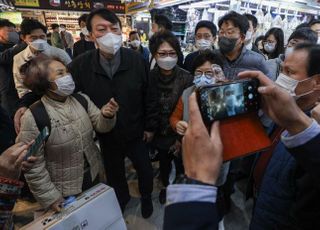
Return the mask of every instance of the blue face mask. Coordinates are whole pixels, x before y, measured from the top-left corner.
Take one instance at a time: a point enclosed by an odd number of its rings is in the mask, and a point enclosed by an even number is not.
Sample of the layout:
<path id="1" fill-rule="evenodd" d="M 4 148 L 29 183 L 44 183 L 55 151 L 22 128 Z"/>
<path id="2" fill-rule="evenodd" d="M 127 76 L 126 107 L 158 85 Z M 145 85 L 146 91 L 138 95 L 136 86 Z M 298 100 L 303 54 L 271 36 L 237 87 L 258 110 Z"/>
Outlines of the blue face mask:
<path id="1" fill-rule="evenodd" d="M 207 85 L 215 84 L 216 82 L 214 78 L 215 77 L 205 75 L 205 74 L 201 75 L 198 75 L 194 77 L 194 79 L 193 83 L 194 83 L 196 87 L 206 86 Z"/>

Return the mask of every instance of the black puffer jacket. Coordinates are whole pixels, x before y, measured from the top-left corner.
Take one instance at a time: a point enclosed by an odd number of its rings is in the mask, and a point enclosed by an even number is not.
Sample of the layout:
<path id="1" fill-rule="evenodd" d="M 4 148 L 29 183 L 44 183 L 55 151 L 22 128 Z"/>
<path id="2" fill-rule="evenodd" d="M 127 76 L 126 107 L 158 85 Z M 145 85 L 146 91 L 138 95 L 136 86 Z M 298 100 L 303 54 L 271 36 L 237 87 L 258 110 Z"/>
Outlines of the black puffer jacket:
<path id="1" fill-rule="evenodd" d="M 158 109 L 154 84 L 149 83 L 148 73 L 149 73 L 147 66 L 142 56 L 138 53 L 129 49 L 121 48 L 120 53 L 121 58 L 120 65 L 118 69 L 112 78 L 109 77 L 99 62 L 100 56 L 98 48 L 87 52 L 79 56 L 70 63 L 69 69 L 76 84 L 76 89 L 88 95 L 99 109 L 108 102 L 113 97 L 119 105 L 119 110 L 117 114 L 117 122 L 115 127 L 110 134 L 117 140 L 131 141 L 143 137 L 143 131 L 154 131 L 158 123 Z"/>

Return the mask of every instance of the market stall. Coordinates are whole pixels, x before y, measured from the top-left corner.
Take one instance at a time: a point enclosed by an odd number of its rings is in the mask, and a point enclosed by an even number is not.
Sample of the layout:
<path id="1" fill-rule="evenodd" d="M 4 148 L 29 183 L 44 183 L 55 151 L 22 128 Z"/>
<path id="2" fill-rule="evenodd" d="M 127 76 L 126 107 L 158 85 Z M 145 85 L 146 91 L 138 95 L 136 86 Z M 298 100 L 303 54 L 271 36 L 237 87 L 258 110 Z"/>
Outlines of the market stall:
<path id="1" fill-rule="evenodd" d="M 16 10 L 22 13 L 22 18 L 33 18 L 38 20 L 44 24 L 49 28 L 54 23 L 61 24 L 65 24 L 67 31 L 71 32 L 75 39 L 79 39 L 80 29 L 78 23 L 78 19 L 82 14 L 87 13 L 96 8 L 106 8 L 116 13 L 119 17 L 122 23 L 123 27 L 123 32 L 126 33 L 131 30 L 131 19 L 125 15 L 125 4 L 118 1 L 108 1 L 98 0 L 94 1 L 86 0 L 63 0 L 41 1 L 38 0 L 32 1 L 17 0 L 15 3 Z"/>

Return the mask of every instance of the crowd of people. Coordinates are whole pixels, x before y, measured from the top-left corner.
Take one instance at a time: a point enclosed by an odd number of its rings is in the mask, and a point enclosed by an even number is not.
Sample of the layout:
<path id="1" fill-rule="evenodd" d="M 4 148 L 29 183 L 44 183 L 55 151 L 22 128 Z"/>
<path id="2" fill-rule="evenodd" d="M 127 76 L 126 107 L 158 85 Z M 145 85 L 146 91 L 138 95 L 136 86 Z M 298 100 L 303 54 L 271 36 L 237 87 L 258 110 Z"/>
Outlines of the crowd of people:
<path id="1" fill-rule="evenodd" d="M 13 227 L 11 210 L 23 187 L 28 187 L 33 197 L 45 211 L 49 209 L 59 212 L 65 198 L 75 196 L 100 182 L 106 183 L 114 189 L 123 213 L 131 197 L 126 179 L 125 157 L 130 159 L 137 173 L 141 202 L 141 215 L 148 219 L 153 213 L 152 193 L 153 189 L 153 171 L 149 152 L 157 152 L 162 188 L 159 194 L 159 202 L 166 205 L 163 229 L 223 229 L 224 216 L 230 211 L 230 199 L 236 180 L 246 177 L 252 182 L 248 188 L 255 205 L 249 229 L 317 229 L 320 225 L 319 193 L 320 189 L 319 177 L 320 115 L 320 64 L 320 20 L 315 20 L 299 26 L 285 42 L 283 30 L 272 27 L 263 37 L 256 37 L 257 19 L 251 14 L 242 15 L 232 11 L 221 17 L 217 25 L 209 21 L 198 21 L 194 34 L 196 51 L 183 57 L 180 42 L 172 32 L 172 22 L 164 15 L 156 15 L 153 21 L 148 48 L 142 45 L 138 30 L 129 34 L 128 47 L 123 46 L 121 21 L 114 13 L 106 9 L 98 9 L 80 17 L 81 39 L 75 43 L 65 25 L 51 24 L 52 34 L 48 36 L 48 28 L 35 19 L 23 19 L 18 34 L 13 23 L 5 19 L 0 19 L 0 162 L 0 228 L 9 229 Z M 219 122 L 215 122 L 208 129 L 203 122 L 195 92 L 198 87 L 234 81 L 245 78 L 257 78 L 260 83 L 259 92 L 262 98 L 260 120 L 273 143 L 268 150 L 244 158 L 226 162 L 222 162 L 223 146 L 220 136 Z M 51 134 L 35 154 L 25 159 L 26 153 L 38 135 L 47 126 Z M 178 175 L 173 184 L 168 181 L 173 161 Z M 222 93 L 227 97 L 234 96 L 231 87 L 226 87 Z"/>

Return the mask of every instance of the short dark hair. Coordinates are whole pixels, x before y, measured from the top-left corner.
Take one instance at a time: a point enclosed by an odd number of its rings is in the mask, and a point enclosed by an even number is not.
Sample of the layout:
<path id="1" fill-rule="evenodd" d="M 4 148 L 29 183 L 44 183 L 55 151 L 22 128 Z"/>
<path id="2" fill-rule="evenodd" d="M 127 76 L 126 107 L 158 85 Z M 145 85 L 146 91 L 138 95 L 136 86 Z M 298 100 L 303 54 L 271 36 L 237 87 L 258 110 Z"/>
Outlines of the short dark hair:
<path id="1" fill-rule="evenodd" d="M 45 26 L 37 20 L 33 19 L 24 19 L 21 24 L 20 29 L 21 27 L 21 33 L 22 35 L 26 35 L 31 34 L 32 31 L 36 29 L 41 29 L 46 35 L 47 31 L 47 27 Z"/>
<path id="2" fill-rule="evenodd" d="M 310 27 L 316 24 L 320 24 L 320 20 L 318 19 L 314 19 L 310 21 L 309 24 Z"/>
<path id="3" fill-rule="evenodd" d="M 66 24 L 60 24 L 60 27 L 65 27 L 66 29 Z"/>
<path id="4" fill-rule="evenodd" d="M 0 28 L 7 27 L 11 27 L 16 28 L 15 24 L 6 19 L 0 19 Z"/>
<path id="5" fill-rule="evenodd" d="M 171 31 L 173 26 L 172 22 L 171 22 L 167 16 L 163 15 L 155 15 L 153 21 L 155 23 L 159 26 L 165 28 L 163 29 Z"/>
<path id="6" fill-rule="evenodd" d="M 219 28 L 221 28 L 222 24 L 227 21 L 231 21 L 235 27 L 239 28 L 241 33 L 245 35 L 249 28 L 249 23 L 247 18 L 244 16 L 240 14 L 233 11 L 232 11 L 228 13 L 221 18 L 218 23 Z"/>
<path id="7" fill-rule="evenodd" d="M 149 41 L 149 49 L 153 57 L 154 57 L 158 50 L 162 43 L 163 44 L 165 42 L 169 43 L 169 44 L 176 52 L 178 57 L 182 56 L 182 53 L 179 41 L 173 33 L 167 30 L 159 32 L 158 32 L 154 34 L 155 35 L 151 37 Z"/>
<path id="8" fill-rule="evenodd" d="M 60 27 L 59 26 L 59 25 L 55 23 L 54 23 L 52 24 L 51 25 L 51 29 L 53 29 L 53 30 Z"/>
<path id="9" fill-rule="evenodd" d="M 258 46 L 258 44 L 259 42 L 264 40 L 265 38 L 265 36 L 263 35 L 261 35 L 256 38 L 254 43 L 257 48 Z"/>
<path id="10" fill-rule="evenodd" d="M 88 14 L 82 14 L 78 19 L 78 24 L 80 27 L 80 24 L 82 21 L 85 22 L 87 21 Z"/>
<path id="11" fill-rule="evenodd" d="M 136 31 L 132 31 L 129 33 L 129 37 L 132 35 L 138 34 L 138 32 Z"/>
<path id="12" fill-rule="evenodd" d="M 276 48 L 273 53 L 269 54 L 269 59 L 273 59 L 278 57 L 279 55 L 284 53 L 284 34 L 282 29 L 274 27 L 274 28 L 269 29 L 265 35 L 265 40 L 268 39 L 269 36 L 272 35 L 274 36 L 277 42 Z"/>
<path id="13" fill-rule="evenodd" d="M 50 86 L 50 83 L 48 79 L 49 73 L 49 69 L 48 67 L 52 61 L 58 61 L 62 63 L 64 63 L 62 61 L 56 58 L 52 58 L 47 56 L 43 54 L 42 54 L 38 56 L 25 63 L 25 64 L 20 67 L 20 72 L 23 77 L 24 77 L 23 84 L 28 88 L 38 95 L 44 95 L 48 90 Z"/>
<path id="14" fill-rule="evenodd" d="M 213 22 L 205 20 L 201 20 L 203 21 L 199 21 L 196 26 L 195 31 L 195 35 L 199 29 L 202 28 L 206 28 L 210 30 L 213 37 L 215 37 L 217 34 L 217 28 L 215 24 Z"/>
<path id="15" fill-rule="evenodd" d="M 308 63 L 307 69 L 307 73 L 309 77 L 314 76 L 312 75 L 320 74 L 320 67 L 319 63 L 320 57 L 320 45 L 317 45 L 309 43 L 304 43 L 300 44 L 295 47 L 295 51 L 301 50 L 305 50 L 308 52 L 308 56 L 307 65 Z"/>
<path id="16" fill-rule="evenodd" d="M 190 73 L 194 74 L 197 68 L 203 65 L 207 61 L 213 64 L 217 64 L 218 65 L 222 68 L 223 68 L 223 62 L 221 58 L 218 54 L 215 53 L 210 50 L 206 50 L 202 52 L 194 59 L 192 66 L 192 72 Z"/>
<path id="17" fill-rule="evenodd" d="M 304 27 L 310 28 L 309 23 L 305 23 L 307 22 L 303 23 L 302 23 L 298 25 L 295 29 L 296 30 L 300 29 L 301 28 L 306 28 Z"/>
<path id="18" fill-rule="evenodd" d="M 318 40 L 317 34 L 316 32 L 312 30 L 308 27 L 302 27 L 302 28 L 295 30 L 290 36 L 288 40 L 289 41 L 293 39 L 301 39 L 306 40 L 304 41 L 310 43 L 314 44 L 317 44 L 317 38 Z"/>
<path id="19" fill-rule="evenodd" d="M 97 15 L 108 21 L 113 24 L 119 24 L 120 28 L 122 28 L 122 25 L 120 20 L 115 13 L 107 9 L 103 8 L 99 8 L 92 11 L 91 12 L 88 16 L 87 18 L 86 25 L 89 32 L 92 32 L 92 26 L 91 24 L 93 17 Z"/>
<path id="20" fill-rule="evenodd" d="M 249 20 L 247 21 L 251 21 L 254 29 L 256 29 L 258 25 L 258 21 L 256 17 L 254 15 L 246 13 L 247 14 L 242 14 Z"/>

